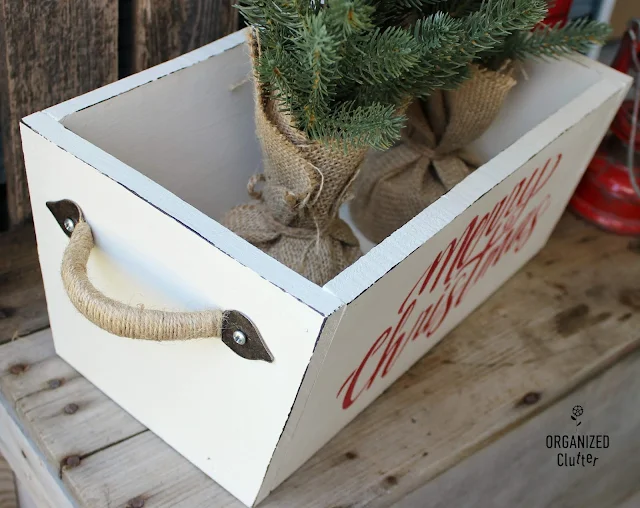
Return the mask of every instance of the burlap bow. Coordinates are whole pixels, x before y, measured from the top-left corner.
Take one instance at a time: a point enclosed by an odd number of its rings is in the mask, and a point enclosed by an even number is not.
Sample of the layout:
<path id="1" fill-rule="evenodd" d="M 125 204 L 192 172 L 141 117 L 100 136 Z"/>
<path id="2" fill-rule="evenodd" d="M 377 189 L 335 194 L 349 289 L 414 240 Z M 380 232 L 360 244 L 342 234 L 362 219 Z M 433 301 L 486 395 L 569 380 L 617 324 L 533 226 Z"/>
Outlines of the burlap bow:
<path id="1" fill-rule="evenodd" d="M 289 116 L 280 111 L 277 105 L 254 78 L 256 132 L 263 151 L 264 173 L 251 179 L 248 185 L 249 194 L 256 201 L 232 209 L 224 219 L 225 226 L 257 247 L 315 283 L 323 285 L 361 256 L 359 242 L 348 225 L 338 218 L 339 207 L 350 198 L 354 180 L 365 154 L 365 149 L 344 152 L 341 148 L 331 148 L 308 139 L 305 134 L 294 127 Z M 254 60 L 257 51 L 255 41 L 250 40 Z M 256 185 L 262 181 L 264 185 L 263 191 L 256 191 Z"/>
<path id="2" fill-rule="evenodd" d="M 512 67 L 508 65 L 496 72 L 472 66 L 472 77 L 459 88 L 452 91 L 437 90 L 427 100 L 414 102 L 407 111 L 408 121 L 399 143 L 386 152 L 371 152 L 363 165 L 360 176 L 356 183 L 355 198 L 351 203 L 350 209 L 354 222 L 367 238 L 378 243 L 402 226 L 465 178 L 475 168 L 463 153 L 464 148 L 486 131 L 497 115 L 509 91 L 516 83 L 512 76 Z"/>
<path id="3" fill-rule="evenodd" d="M 329 281 L 343 269 L 357 260 L 361 254 L 358 240 L 345 222 L 337 218 L 327 224 L 322 230 L 313 228 L 287 226 L 275 220 L 265 204 L 261 202 L 235 208 L 226 218 L 225 225 L 235 233 L 312 281 L 320 285 Z"/>

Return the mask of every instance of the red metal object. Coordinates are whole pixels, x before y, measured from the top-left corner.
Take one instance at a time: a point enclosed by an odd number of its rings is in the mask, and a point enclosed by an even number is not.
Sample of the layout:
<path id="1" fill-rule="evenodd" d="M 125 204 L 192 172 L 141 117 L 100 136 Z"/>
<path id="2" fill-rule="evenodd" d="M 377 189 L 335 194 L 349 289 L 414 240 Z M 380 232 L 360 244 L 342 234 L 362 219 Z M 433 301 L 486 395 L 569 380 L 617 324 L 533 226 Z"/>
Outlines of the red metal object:
<path id="1" fill-rule="evenodd" d="M 635 139 L 631 140 L 633 108 L 633 101 L 625 101 L 616 115 L 608 133 L 603 140 L 570 202 L 570 208 L 581 217 L 609 231 L 624 235 L 640 235 L 640 197 L 635 191 L 631 181 L 627 161 L 628 144 L 633 143 L 636 154 L 634 173 L 640 176 L 640 133 L 636 133 Z M 612 66 L 619 71 L 627 73 L 632 65 L 632 51 L 640 56 L 640 24 L 636 23 L 633 29 L 638 37 L 634 41 L 628 32 L 624 37 Z"/>
<path id="2" fill-rule="evenodd" d="M 567 18 L 572 6 L 573 0 L 556 0 L 549 6 L 547 17 L 550 18 L 555 18 L 559 17 L 563 18 Z"/>
<path id="3" fill-rule="evenodd" d="M 572 4 L 574 0 L 555 0 L 549 8 L 548 10 L 547 17 L 542 21 L 542 25 L 554 26 L 559 23 L 562 25 L 567 21 Z"/>

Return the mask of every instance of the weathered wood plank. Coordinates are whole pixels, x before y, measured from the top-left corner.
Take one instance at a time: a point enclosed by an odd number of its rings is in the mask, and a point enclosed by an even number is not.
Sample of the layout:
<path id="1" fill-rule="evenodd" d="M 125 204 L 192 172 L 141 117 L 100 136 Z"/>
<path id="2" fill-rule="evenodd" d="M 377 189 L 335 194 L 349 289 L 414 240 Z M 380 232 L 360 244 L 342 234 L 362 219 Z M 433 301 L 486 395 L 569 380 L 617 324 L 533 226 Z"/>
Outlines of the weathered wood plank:
<path id="1" fill-rule="evenodd" d="M 57 357 L 47 359 L 32 370 L 49 370 L 56 375 L 41 385 L 41 390 L 24 396 L 17 401 L 16 411 L 22 423 L 30 428 L 38 424 L 42 431 L 33 436 L 39 447 L 56 463 L 61 464 L 67 456 L 77 456 L 81 459 L 114 443 L 122 441 L 143 432 L 148 432 L 145 427 L 120 409 L 115 403 Z M 78 434 L 69 430 L 83 425 L 88 427 L 87 431 Z M 96 422 L 100 422 L 98 433 L 90 429 Z M 66 370 L 69 374 L 64 376 Z"/>
<path id="2" fill-rule="evenodd" d="M 133 0 L 133 19 L 134 45 L 133 72 L 138 72 L 171 59 L 216 40 L 237 30 L 238 26 L 238 10 L 232 7 L 234 0 Z"/>
<path id="3" fill-rule="evenodd" d="M 61 464 L 69 456 L 85 457 L 107 446 L 146 431 L 142 425 L 123 411 L 103 393 L 99 391 L 65 362 L 53 353 L 49 330 L 14 342 L 7 347 L 11 352 L 0 363 L 0 391 L 11 405 L 23 424 L 29 428 L 36 427 L 40 430 L 31 437 L 53 464 Z M 100 432 L 94 431 L 92 422 L 99 422 Z M 80 433 L 71 429 L 83 427 L 87 430 Z"/>
<path id="4" fill-rule="evenodd" d="M 533 419 L 416 491 L 394 506 L 398 508 L 469 508 L 488 505 L 494 508 L 509 508 L 520 506 L 530 508 L 558 508 L 572 506 L 584 508 L 616 507 L 635 493 L 640 483 L 640 407 L 637 402 L 640 391 L 640 352 L 636 352 L 604 373 Z M 548 449 L 545 442 L 548 435 L 566 435 L 570 436 L 603 435 L 609 438 L 609 447 L 605 449 Z M 578 452 L 595 462 L 572 467 L 558 465 L 567 463 L 564 454 L 575 458 Z M 580 405 L 585 409 L 578 426 L 570 417 L 574 405 Z M 632 503 L 627 499 L 627 506 L 640 506 Z"/>
<path id="5" fill-rule="evenodd" d="M 16 487 L 12 470 L 7 462 L 0 453 L 0 508 L 18 508 L 18 501 Z"/>
<path id="6" fill-rule="evenodd" d="M 580 402 L 574 394 L 558 403 L 565 396 L 640 347 L 640 302 L 640 250 L 637 243 L 600 232 L 566 215 L 546 248 L 529 264 L 278 489 L 261 506 L 270 507 L 389 506 L 428 483 L 453 473 L 452 467 L 477 453 L 488 453 L 522 425 L 555 425 L 554 415 L 566 415 L 566 408 Z M 4 396 L 22 416 L 31 436 L 48 436 L 43 448 L 51 464 L 79 450 L 67 436 L 85 444 L 79 466 L 62 470 L 63 482 L 80 503 L 89 506 L 122 506 L 138 495 L 159 507 L 242 506 L 150 432 L 131 433 L 129 438 L 98 438 L 99 433 L 107 436 L 130 417 L 114 405 L 106 407 L 99 418 L 83 419 L 81 406 L 75 415 L 78 419 L 63 419 L 58 411 L 64 404 L 97 396 L 98 391 L 88 383 L 75 386 L 76 378 L 56 390 L 41 390 L 51 376 L 70 376 L 68 368 L 48 352 L 30 357 L 26 338 L 0 348 L 0 373 L 20 358 L 32 365 L 20 380 L 2 377 Z M 637 413 L 623 412 L 624 400 L 637 395 L 638 386 L 621 375 L 605 374 L 608 384 L 596 379 L 580 393 L 595 430 L 609 410 L 616 415 L 604 432 L 628 436 L 629 453 L 637 444 Z M 603 460 L 602 477 L 617 471 L 614 463 Z M 616 480 L 621 491 L 627 489 L 630 481 L 622 476 Z M 86 453 L 97 444 L 118 440 L 111 445 Z M 51 431 L 65 421 L 63 431 Z M 529 432 L 529 441 L 535 441 L 537 434 Z M 579 481 L 592 482 L 591 476 Z"/>
<path id="7" fill-rule="evenodd" d="M 30 222 L 0 235 L 0 344 L 12 339 L 29 334 L 47 327 L 49 323 L 42 279 L 36 246 L 36 241 L 33 226 Z"/>
<path id="8" fill-rule="evenodd" d="M 38 508 L 75 508 L 76 504 L 70 500 L 70 495 L 63 487 L 57 475 L 56 470 L 28 438 L 16 422 L 14 413 L 5 405 L 6 401 L 0 396 L 0 450 L 7 460 L 24 488 L 26 489 Z"/>
<path id="9" fill-rule="evenodd" d="M 107 0 L 72 0 L 66 1 L 0 0 L 0 99 L 2 132 L 7 184 L 10 225 L 22 224 L 31 214 L 18 125 L 22 117 L 106 84 L 117 79 L 117 52 L 118 2 Z"/>
<path id="10" fill-rule="evenodd" d="M 13 372 L 19 372 L 25 373 L 29 376 L 35 373 L 29 370 L 31 366 L 46 359 L 51 358 L 55 356 L 55 352 L 50 329 L 46 329 L 15 341 L 1 349 L 3 353 L 0 357 L 0 380 Z M 6 393 L 8 400 L 15 400 L 10 394 Z M 0 387 L 4 386 L 3 382 Z"/>

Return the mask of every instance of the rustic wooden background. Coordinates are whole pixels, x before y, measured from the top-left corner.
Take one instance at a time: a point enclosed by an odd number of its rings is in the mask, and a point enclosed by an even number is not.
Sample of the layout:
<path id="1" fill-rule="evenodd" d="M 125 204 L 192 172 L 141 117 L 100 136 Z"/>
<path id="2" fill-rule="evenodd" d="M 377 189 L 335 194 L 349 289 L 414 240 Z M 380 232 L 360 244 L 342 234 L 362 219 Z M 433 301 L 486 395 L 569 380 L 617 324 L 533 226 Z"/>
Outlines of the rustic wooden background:
<path id="1" fill-rule="evenodd" d="M 0 189 L 0 230 L 12 229 L 30 221 L 30 206 L 18 126 L 22 117 L 168 60 L 215 40 L 240 28 L 240 20 L 232 0 L 0 0 L 0 125 L 6 182 Z"/>

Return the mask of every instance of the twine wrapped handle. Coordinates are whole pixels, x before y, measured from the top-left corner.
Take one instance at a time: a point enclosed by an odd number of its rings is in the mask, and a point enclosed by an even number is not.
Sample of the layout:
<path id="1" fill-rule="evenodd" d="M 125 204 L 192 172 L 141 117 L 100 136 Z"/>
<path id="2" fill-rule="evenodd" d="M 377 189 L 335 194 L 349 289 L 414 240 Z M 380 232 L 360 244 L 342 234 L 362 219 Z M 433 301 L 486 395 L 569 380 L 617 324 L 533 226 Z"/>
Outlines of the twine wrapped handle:
<path id="1" fill-rule="evenodd" d="M 85 220 L 79 207 L 71 201 L 65 200 L 56 202 L 48 202 L 47 205 L 70 240 L 63 254 L 61 273 L 63 285 L 72 304 L 87 319 L 100 328 L 114 335 L 133 339 L 157 341 L 179 341 L 203 338 L 221 338 L 226 345 L 242 358 L 272 362 L 273 358 L 257 330 L 247 317 L 237 311 L 208 310 L 191 312 L 171 312 L 130 306 L 106 296 L 92 284 L 87 273 L 87 264 L 94 242 L 91 228 Z"/>

